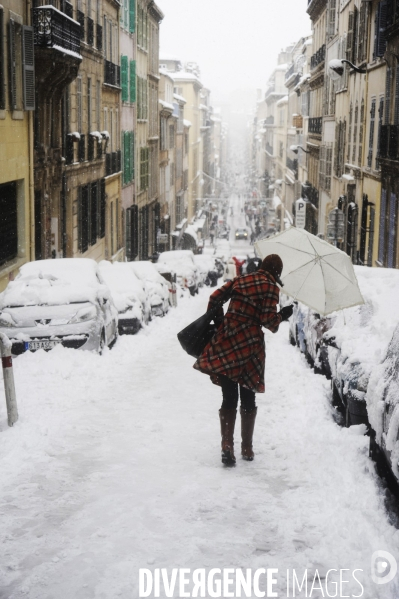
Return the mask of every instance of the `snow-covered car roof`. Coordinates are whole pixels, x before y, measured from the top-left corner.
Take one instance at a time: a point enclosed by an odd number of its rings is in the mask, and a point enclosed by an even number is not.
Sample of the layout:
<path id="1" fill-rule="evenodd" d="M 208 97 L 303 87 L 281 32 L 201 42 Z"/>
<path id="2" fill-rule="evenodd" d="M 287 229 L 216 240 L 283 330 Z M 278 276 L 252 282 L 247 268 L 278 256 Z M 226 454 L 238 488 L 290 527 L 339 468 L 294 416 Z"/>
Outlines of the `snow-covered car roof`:
<path id="1" fill-rule="evenodd" d="M 78 302 L 95 302 L 100 292 L 106 295 L 107 291 L 99 276 L 98 265 L 94 260 L 72 258 L 67 259 L 41 260 L 27 263 L 22 266 L 18 275 L 14 281 L 10 282 L 4 292 L 0 294 L 0 309 L 9 306 L 44 305 L 60 305 Z"/>
<path id="2" fill-rule="evenodd" d="M 114 263 L 105 260 L 100 262 L 99 267 L 101 275 L 110 290 L 116 306 L 119 312 L 125 310 L 134 303 L 134 300 L 139 301 L 144 305 L 145 301 L 145 293 L 142 282 L 136 276 L 130 267 L 129 263 L 116 262 Z"/>
<path id="3" fill-rule="evenodd" d="M 147 280 L 161 283 L 165 283 L 165 279 L 159 274 L 158 270 L 154 264 L 150 262 L 146 261 L 135 261 L 128 264 L 136 275 L 138 277 L 142 280 Z"/>
<path id="4" fill-rule="evenodd" d="M 335 337 L 337 343 L 341 350 L 342 355 L 348 357 L 350 363 L 360 362 L 366 372 L 368 371 L 383 358 L 396 326 L 399 322 L 399 303 L 397 299 L 399 292 L 399 271 L 385 268 L 371 268 L 363 266 L 353 266 L 358 280 L 359 287 L 365 301 L 365 305 L 357 306 L 336 312 L 331 315 L 336 317 L 335 321 L 328 334 L 329 337 Z"/>
<path id="5" fill-rule="evenodd" d="M 190 261 L 194 264 L 194 253 L 190 250 L 174 250 L 170 251 L 162 252 L 159 257 L 159 262 L 173 263 L 174 262 L 183 260 Z"/>

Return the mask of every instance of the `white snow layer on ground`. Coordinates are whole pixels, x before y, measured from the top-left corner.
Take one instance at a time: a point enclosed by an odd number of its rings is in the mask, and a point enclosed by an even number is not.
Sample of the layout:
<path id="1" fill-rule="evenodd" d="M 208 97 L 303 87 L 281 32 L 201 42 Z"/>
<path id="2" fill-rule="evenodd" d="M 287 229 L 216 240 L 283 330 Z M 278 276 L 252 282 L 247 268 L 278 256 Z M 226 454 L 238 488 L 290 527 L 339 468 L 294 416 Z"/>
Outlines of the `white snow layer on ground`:
<path id="1" fill-rule="evenodd" d="M 256 460 L 250 464 L 238 459 L 236 468 L 226 469 L 221 465 L 218 412 L 221 394 L 205 375 L 192 370 L 193 359 L 181 351 L 175 333 L 203 312 L 210 291 L 202 290 L 199 297 L 182 300 L 178 309 L 155 321 L 135 337 L 121 337 L 113 349 L 102 356 L 56 347 L 52 352 L 27 353 L 14 361 L 20 421 L 12 428 L 7 428 L 3 392 L 0 397 L 1 486 L 0 491 L 0 599 L 63 599 L 137 599 L 139 568 L 174 568 L 278 568 L 278 597 L 286 597 L 285 570 L 295 568 L 301 579 L 306 568 L 311 581 L 317 568 L 322 578 L 330 568 L 363 569 L 357 576 L 363 584 L 365 594 L 346 571 L 343 596 L 357 595 L 370 599 L 398 597 L 393 585 L 377 586 L 370 579 L 370 559 L 374 551 L 387 550 L 399 559 L 399 532 L 389 524 L 374 468 L 368 457 L 367 440 L 358 428 L 343 429 L 334 424 L 328 399 L 330 393 L 327 381 L 310 370 L 301 354 L 288 344 L 288 328 L 285 322 L 276 336 L 267 332 L 266 394 L 258 396 L 259 413 L 255 433 Z M 318 590 L 309 595 L 297 592 L 297 596 L 326 597 Z"/>

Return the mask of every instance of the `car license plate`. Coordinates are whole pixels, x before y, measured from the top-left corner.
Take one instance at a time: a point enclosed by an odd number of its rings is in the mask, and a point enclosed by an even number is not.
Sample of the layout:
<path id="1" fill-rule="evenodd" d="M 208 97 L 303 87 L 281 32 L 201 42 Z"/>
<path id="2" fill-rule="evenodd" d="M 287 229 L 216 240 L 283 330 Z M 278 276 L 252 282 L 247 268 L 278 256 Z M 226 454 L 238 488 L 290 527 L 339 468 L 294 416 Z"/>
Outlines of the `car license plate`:
<path id="1" fill-rule="evenodd" d="M 54 348 L 59 342 L 60 341 L 50 340 L 43 340 L 39 341 L 32 341 L 25 343 L 25 349 L 28 350 L 34 350 L 45 349 L 45 350 Z"/>

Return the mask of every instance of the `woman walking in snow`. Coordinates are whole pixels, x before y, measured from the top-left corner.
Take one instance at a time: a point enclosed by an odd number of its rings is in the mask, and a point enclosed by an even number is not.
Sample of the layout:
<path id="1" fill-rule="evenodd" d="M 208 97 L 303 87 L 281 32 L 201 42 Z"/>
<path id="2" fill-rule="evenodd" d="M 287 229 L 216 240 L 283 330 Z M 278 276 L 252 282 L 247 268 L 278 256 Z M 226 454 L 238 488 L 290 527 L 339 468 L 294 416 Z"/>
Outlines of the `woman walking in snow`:
<path id="1" fill-rule="evenodd" d="M 218 331 L 194 364 L 194 368 L 210 376 L 213 383 L 222 387 L 223 403 L 219 411 L 222 441 L 222 462 L 227 465 L 233 465 L 236 460 L 234 453 L 234 431 L 239 395 L 241 400 L 241 452 L 244 459 L 252 461 L 254 457 L 252 442 L 257 409 L 255 399 L 255 393 L 264 393 L 265 344 L 262 326 L 276 333 L 282 320 L 287 320 L 292 314 L 292 306 L 284 307 L 277 313 L 277 305 L 279 301 L 279 283 L 283 265 L 279 255 L 273 254 L 266 257 L 257 271 L 237 278 L 228 282 L 210 296 L 208 310 L 231 299 L 228 310 L 225 316 L 221 305 L 217 318 Z"/>

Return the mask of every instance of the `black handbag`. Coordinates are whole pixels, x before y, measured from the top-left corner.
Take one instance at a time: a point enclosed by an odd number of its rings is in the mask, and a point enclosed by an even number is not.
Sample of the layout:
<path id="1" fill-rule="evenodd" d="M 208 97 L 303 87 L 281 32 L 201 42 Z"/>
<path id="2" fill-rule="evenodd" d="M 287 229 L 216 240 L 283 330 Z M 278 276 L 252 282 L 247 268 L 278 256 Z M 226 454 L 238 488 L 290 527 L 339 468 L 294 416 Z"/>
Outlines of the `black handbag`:
<path id="1" fill-rule="evenodd" d="M 228 298 L 218 302 L 215 306 L 206 312 L 206 313 L 190 324 L 177 334 L 178 339 L 183 349 L 191 356 L 197 358 L 200 356 L 206 346 L 217 332 L 217 326 L 213 322 L 220 308 L 229 298 Z"/>

